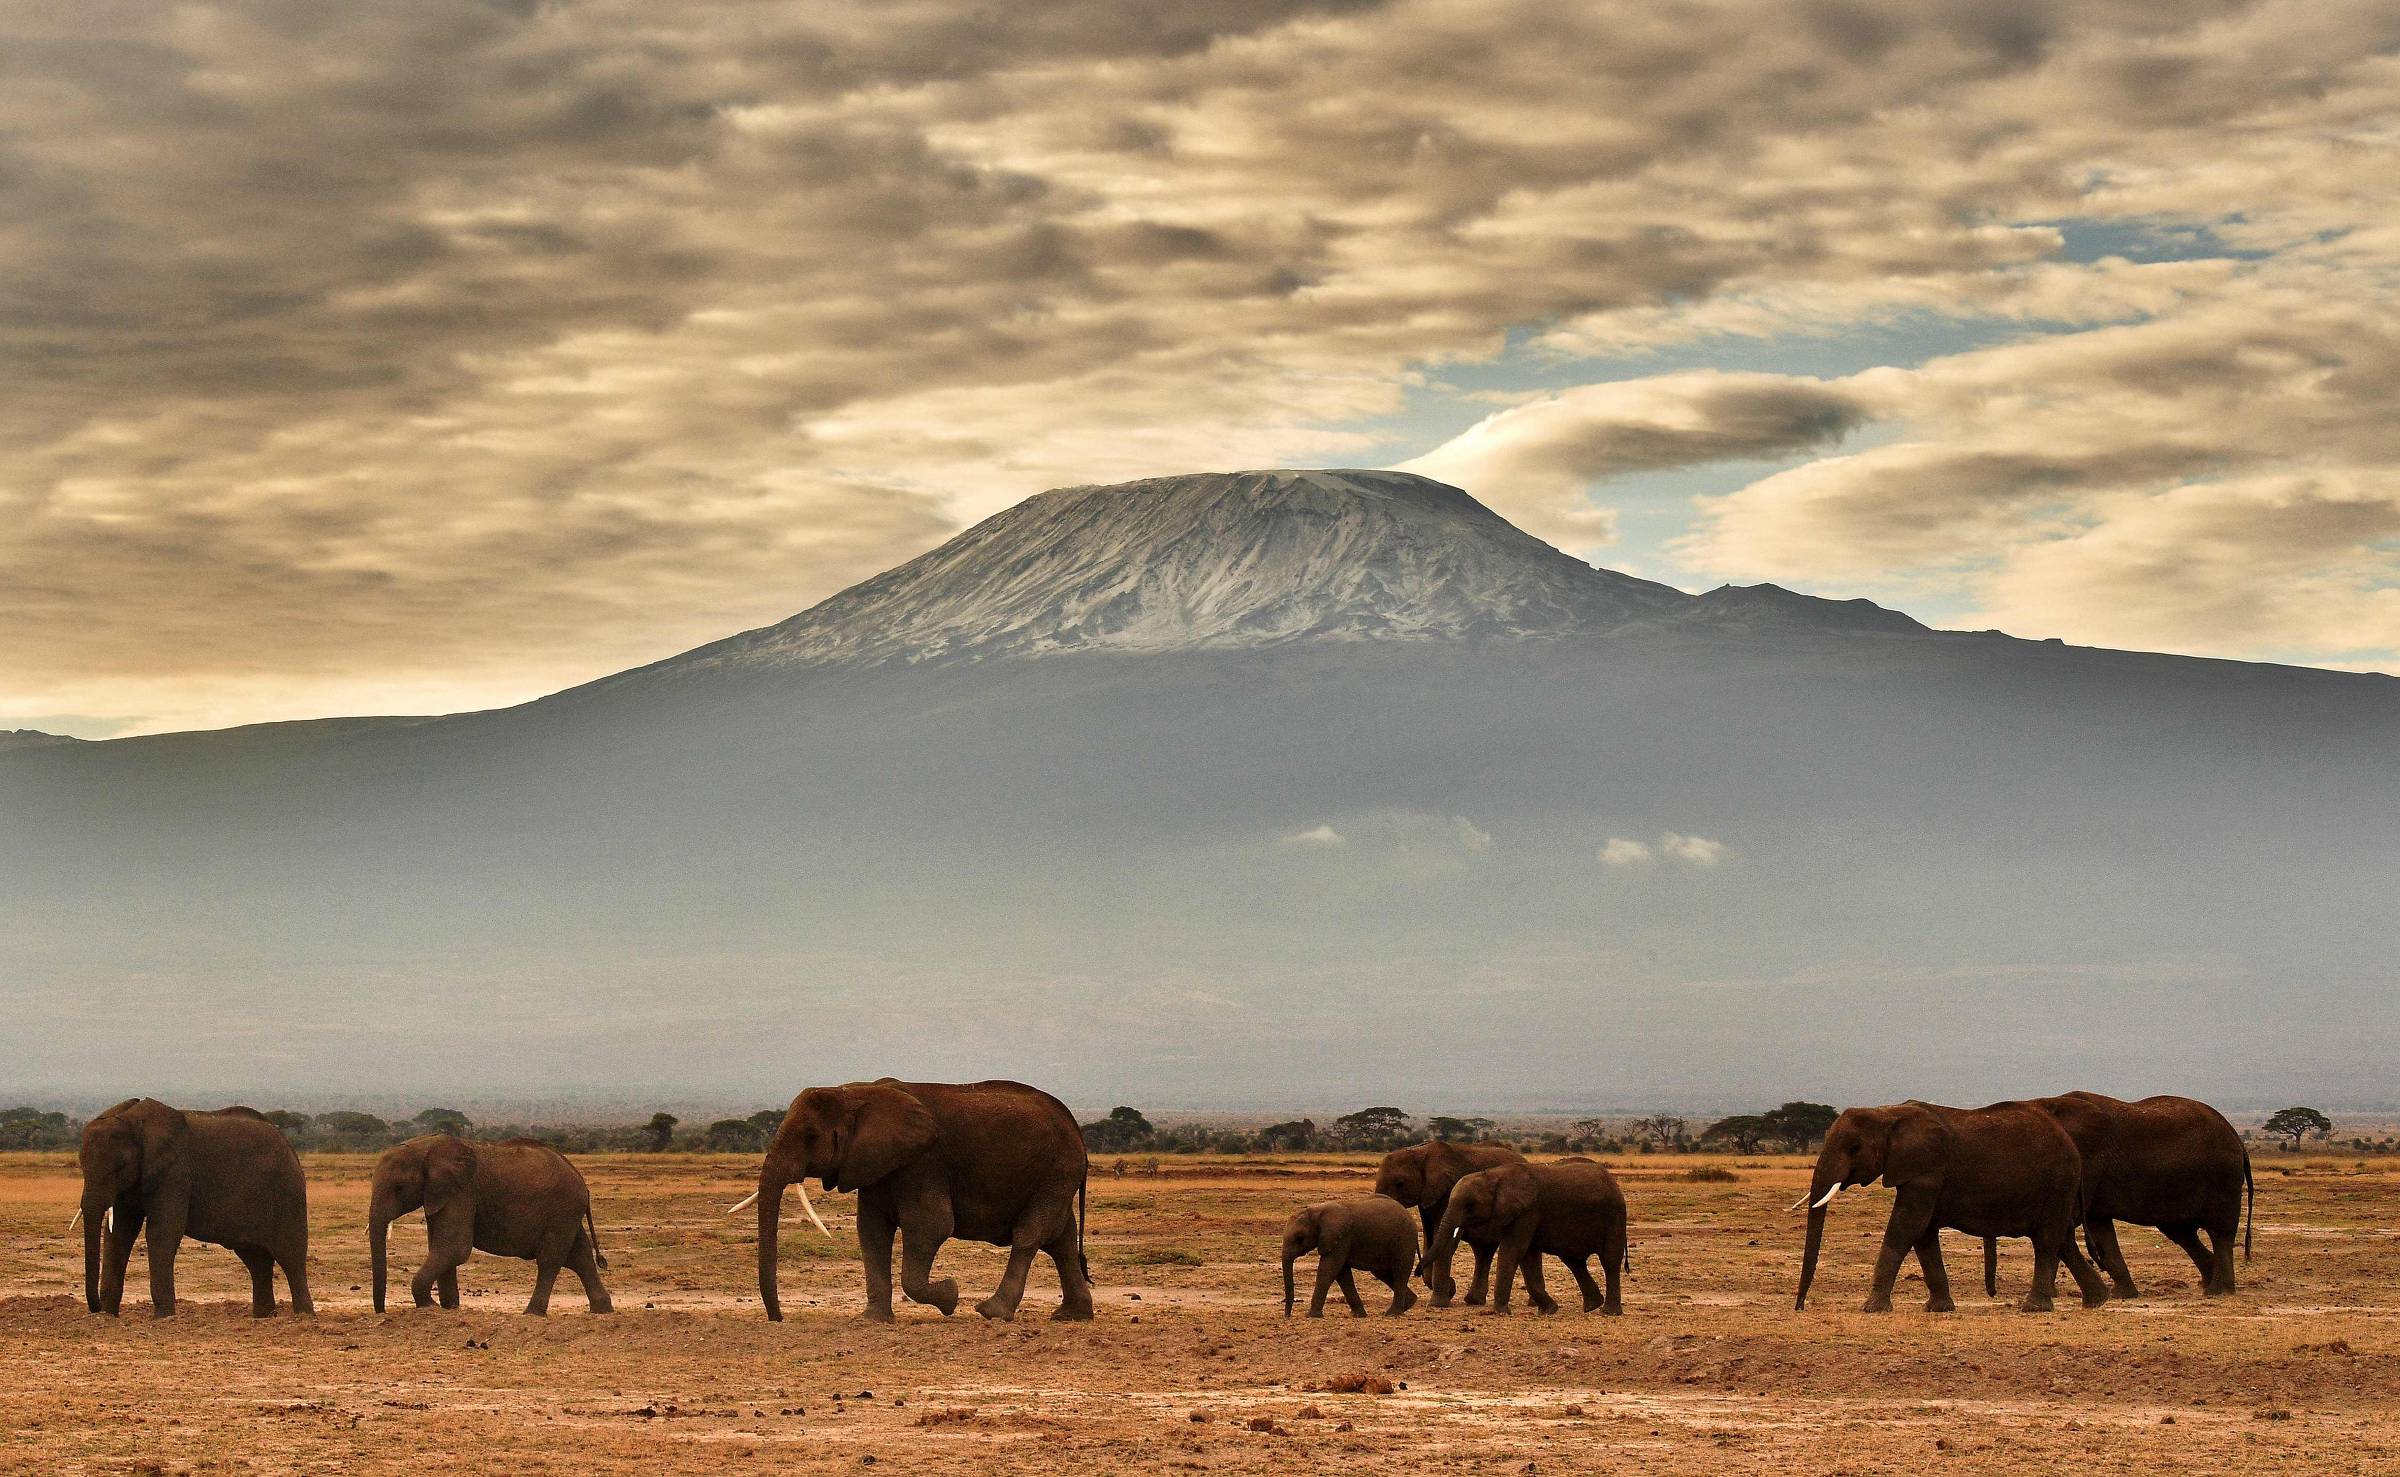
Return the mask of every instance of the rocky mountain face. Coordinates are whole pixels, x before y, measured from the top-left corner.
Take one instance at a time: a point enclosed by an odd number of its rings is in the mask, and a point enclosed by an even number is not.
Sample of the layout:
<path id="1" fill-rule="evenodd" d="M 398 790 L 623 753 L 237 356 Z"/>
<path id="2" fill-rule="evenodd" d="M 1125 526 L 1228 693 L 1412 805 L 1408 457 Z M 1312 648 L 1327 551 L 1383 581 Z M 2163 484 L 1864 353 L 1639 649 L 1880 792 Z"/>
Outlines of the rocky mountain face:
<path id="1" fill-rule="evenodd" d="M 1786 623 L 1811 619 L 1804 607 L 1835 607 L 1770 587 L 1701 597 L 1585 564 L 1520 531 L 1458 488 L 1402 472 L 1346 470 L 1198 474 L 1048 491 L 996 515 L 934 550 L 776 625 L 738 635 L 644 670 L 656 676 L 896 663 L 921 664 L 1096 651 L 1135 653 L 1263 647 L 1315 642 L 1504 640 L 1606 634 L 1636 626 L 1764 617 Z M 1916 623 L 1880 612 L 1908 630 Z"/>

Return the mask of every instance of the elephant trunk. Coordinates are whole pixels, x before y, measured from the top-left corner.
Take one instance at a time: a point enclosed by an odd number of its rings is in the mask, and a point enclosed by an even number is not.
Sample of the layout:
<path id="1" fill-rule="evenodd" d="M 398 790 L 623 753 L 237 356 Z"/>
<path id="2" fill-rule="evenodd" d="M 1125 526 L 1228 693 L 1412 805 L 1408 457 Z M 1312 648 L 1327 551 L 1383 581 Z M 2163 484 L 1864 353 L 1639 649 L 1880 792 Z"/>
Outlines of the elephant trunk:
<path id="1" fill-rule="evenodd" d="M 372 1196 L 369 1229 L 371 1260 L 373 1308 L 378 1313 L 385 1311 L 387 1288 L 387 1255 L 390 1223 L 394 1217 L 393 1198 L 387 1190 L 379 1187 Z"/>
<path id="2" fill-rule="evenodd" d="M 781 1202 L 787 1181 L 771 1157 L 762 1168 L 758 1191 L 755 1198 L 757 1222 L 758 1286 L 765 1311 L 770 1321 L 782 1321 L 778 1287 L 778 1245 Z"/>
<path id="3" fill-rule="evenodd" d="M 1821 1155 L 1811 1181 L 1803 1263 L 1795 1304 L 1795 1311 L 1803 1309 L 1817 1269 L 1831 1191 L 1842 1183 L 1841 1169 L 1827 1156 Z"/>
<path id="4" fill-rule="evenodd" d="M 1996 1271 L 1997 1267 L 1997 1237 L 1985 1236 L 1983 1244 L 1984 1266 L 1984 1281 L 1987 1297 L 1996 1297 L 1997 1293 Z"/>
<path id="5" fill-rule="evenodd" d="M 1436 1265 L 1447 1267 L 1460 1234 L 1461 1217 L 1455 1196 L 1446 1205 L 1436 1229 L 1426 1245 L 1415 1270 L 1417 1276 L 1433 1283 Z"/>
<path id="6" fill-rule="evenodd" d="M 95 1314 L 102 1311 L 101 1270 L 101 1255 L 103 1224 L 109 1202 L 103 1197 L 87 1191 L 82 1200 L 82 1224 L 87 1311 Z"/>
<path id="7" fill-rule="evenodd" d="M 1282 1255 L 1282 1272 L 1284 1293 L 1283 1302 L 1284 1317 L 1291 1316 L 1295 1300 L 1294 1266 L 1299 1254 L 1294 1247 L 1287 1245 Z"/>

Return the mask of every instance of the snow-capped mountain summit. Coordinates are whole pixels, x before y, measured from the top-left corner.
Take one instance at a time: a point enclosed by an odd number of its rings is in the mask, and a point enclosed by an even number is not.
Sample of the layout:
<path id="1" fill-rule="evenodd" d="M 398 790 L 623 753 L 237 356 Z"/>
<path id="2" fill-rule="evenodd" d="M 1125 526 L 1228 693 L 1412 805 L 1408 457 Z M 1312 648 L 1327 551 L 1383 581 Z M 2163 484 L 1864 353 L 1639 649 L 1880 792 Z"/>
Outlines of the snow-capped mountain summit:
<path id="1" fill-rule="evenodd" d="M 663 669 L 730 669 L 968 660 L 1094 649 L 1146 652 L 1301 642 L 1531 637 L 1612 630 L 1642 617 L 1667 616 L 1692 602 L 1678 590 L 1592 567 L 1524 533 L 1456 487 L 1397 471 L 1271 470 L 1187 475 L 1047 491 L 979 523 L 943 545 L 781 623 L 735 636 L 663 663 Z"/>

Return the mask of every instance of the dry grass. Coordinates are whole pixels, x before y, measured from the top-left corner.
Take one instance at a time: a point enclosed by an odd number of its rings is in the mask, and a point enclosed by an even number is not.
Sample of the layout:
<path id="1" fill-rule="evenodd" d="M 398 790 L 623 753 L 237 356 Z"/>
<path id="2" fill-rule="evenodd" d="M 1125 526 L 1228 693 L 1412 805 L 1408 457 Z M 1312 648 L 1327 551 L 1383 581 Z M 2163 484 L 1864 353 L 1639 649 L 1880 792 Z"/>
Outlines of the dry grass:
<path id="1" fill-rule="evenodd" d="M 1401 1319 L 1283 1320 L 1275 1250 L 1291 1207 L 1369 1186 L 1365 1160 L 1168 1161 L 1163 1176 L 1095 1181 L 1091 1241 L 1102 1319 L 1084 1327 L 1047 1323 L 1056 1290 L 1043 1263 L 1018 1325 L 990 1326 L 964 1311 L 999 1275 L 997 1249 L 952 1245 L 939 1266 L 965 1293 L 955 1320 L 909 1306 L 895 1328 L 860 1324 L 856 1262 L 800 1222 L 786 1230 L 786 1323 L 765 1323 L 756 1301 L 748 1219 L 722 1214 L 749 1187 L 750 1159 L 622 1156 L 587 1159 L 620 1315 L 596 1320 L 563 1285 L 547 1321 L 519 1317 L 530 1268 L 479 1258 L 464 1269 L 465 1309 L 376 1315 L 367 1309 L 363 1156 L 311 1159 L 317 1319 L 252 1324 L 239 1264 L 218 1249 L 188 1245 L 179 1267 L 188 1314 L 156 1324 L 137 1295 L 120 1322 L 83 1313 L 69 1158 L 0 1155 L 0 1469 L 70 1472 L 624 1472 L 719 1468 L 936 1471 L 1460 1471 L 1851 1472 L 2204 1469 L 2343 1473 L 2400 1468 L 2400 1239 L 2390 1225 L 2399 1164 L 2277 1157 L 2261 1180 L 2259 1253 L 2236 1300 L 2203 1300 L 2181 1255 L 2146 1230 L 2123 1237 L 2150 1295 L 2137 1303 L 2027 1317 L 1984 1299 L 1968 1242 L 1952 1239 L 1958 1315 L 1857 1314 L 1888 1197 L 1843 1199 L 1813 1308 L 1792 1312 L 1802 1161 L 1743 1157 L 1735 1181 L 1688 1175 L 1714 1160 L 1622 1159 L 1636 1247 L 1621 1320 L 1421 1308 Z M 2021 1293 L 2029 1261 L 2020 1245 L 2003 1260 L 2003 1298 Z M 820 1206 L 846 1244 L 848 1198 L 829 1195 Z M 407 1221 L 395 1249 L 409 1270 L 423 1233 Z"/>

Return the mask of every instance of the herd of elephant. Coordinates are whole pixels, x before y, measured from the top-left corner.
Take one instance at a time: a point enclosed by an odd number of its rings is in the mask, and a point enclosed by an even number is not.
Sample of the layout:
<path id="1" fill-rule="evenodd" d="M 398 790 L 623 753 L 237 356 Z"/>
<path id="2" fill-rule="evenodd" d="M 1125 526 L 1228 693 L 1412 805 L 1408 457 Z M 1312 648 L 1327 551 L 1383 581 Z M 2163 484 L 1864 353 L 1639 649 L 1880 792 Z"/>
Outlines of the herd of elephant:
<path id="1" fill-rule="evenodd" d="M 2184 1097 L 2129 1102 L 2083 1092 L 1965 1110 L 1918 1102 L 1843 1111 L 1826 1135 L 1803 1206 L 1809 1214 L 1796 1308 L 1815 1277 L 1828 1204 L 1842 1189 L 1881 1182 L 1896 1192 L 1865 1311 L 1887 1311 L 1903 1258 L 1915 1253 L 1933 1312 L 1953 1308 L 1938 1237 L 1945 1228 L 1984 1238 L 1986 1293 L 1997 1295 L 1997 1239 L 2028 1238 L 2036 1260 L 2026 1311 L 2048 1311 L 2062 1262 L 2089 1305 L 2138 1294 L 2115 1237 L 2117 1221 L 2154 1226 L 2191 1256 L 2209 1295 L 2233 1292 L 2236 1236 L 2248 1256 L 2243 1200 L 2256 1195 L 2242 1139 L 2214 1108 Z M 932 1084 L 882 1080 L 802 1091 L 764 1152 L 755 1192 L 730 1210 L 756 1209 L 759 1292 L 768 1318 L 779 1320 L 778 1233 L 787 1187 L 822 1232 L 806 1183 L 854 1193 L 869 1319 L 892 1319 L 892 1249 L 900 1241 L 902 1295 L 950 1315 L 959 1289 L 930 1275 L 940 1244 L 956 1237 L 1010 1248 L 1005 1274 L 976 1311 L 990 1319 L 1014 1318 L 1036 1255 L 1048 1255 L 1062 1284 L 1058 1319 L 1090 1319 L 1094 1307 L 1083 1243 L 1089 1161 L 1074 1117 L 1055 1097 L 1019 1083 Z M 1456 1295 L 1449 1263 L 1462 1242 L 1475 1256 L 1467 1302 L 1505 1314 L 1517 1280 L 1538 1312 L 1556 1311 L 1541 1276 L 1544 1257 L 1557 1257 L 1576 1279 L 1586 1312 L 1618 1313 L 1628 1245 L 1627 1201 L 1607 1167 L 1583 1158 L 1535 1164 L 1507 1147 L 1432 1142 L 1385 1155 L 1374 1192 L 1296 1211 L 1282 1237 L 1284 1312 L 1294 1309 L 1294 1263 L 1313 1251 L 1318 1259 L 1311 1317 L 1337 1287 L 1354 1315 L 1366 1313 L 1353 1277 L 1362 1270 L 1391 1288 L 1390 1314 L 1408 1311 L 1421 1277 L 1441 1307 Z M 117 1104 L 88 1123 L 80 1147 L 86 1306 L 116 1315 L 135 1235 L 146 1235 L 153 1312 L 173 1314 L 175 1252 L 185 1236 L 232 1249 L 251 1273 L 254 1315 L 276 1312 L 274 1272 L 282 1270 L 295 1312 L 309 1313 L 307 1185 L 281 1129 L 250 1108 L 187 1112 L 146 1097 Z M 375 1309 L 385 1308 L 390 1222 L 422 1208 L 429 1252 L 411 1281 L 415 1304 L 458 1307 L 457 1270 L 473 1251 L 534 1261 L 538 1273 L 527 1313 L 544 1314 L 559 1270 L 574 1270 L 596 1313 L 612 1310 L 587 1185 L 563 1155 L 529 1139 L 487 1144 L 435 1133 L 389 1149 L 372 1172 L 369 1227 Z"/>

